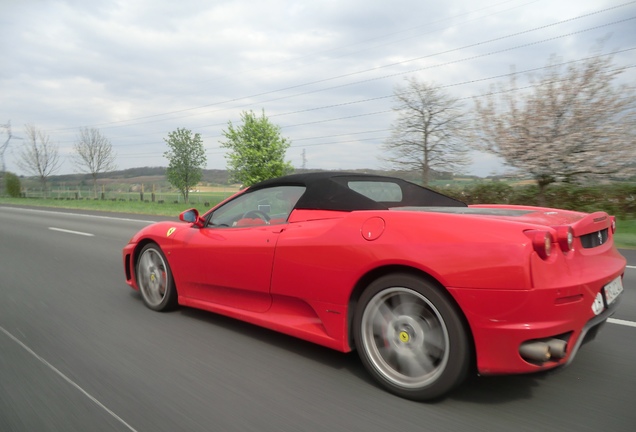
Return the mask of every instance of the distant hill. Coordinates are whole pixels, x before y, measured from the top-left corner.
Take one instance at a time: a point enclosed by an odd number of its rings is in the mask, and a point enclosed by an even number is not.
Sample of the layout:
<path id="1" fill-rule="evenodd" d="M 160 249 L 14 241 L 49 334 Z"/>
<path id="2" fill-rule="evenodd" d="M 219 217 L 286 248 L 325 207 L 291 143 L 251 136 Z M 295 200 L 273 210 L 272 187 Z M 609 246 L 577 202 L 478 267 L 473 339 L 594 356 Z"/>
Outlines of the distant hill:
<path id="1" fill-rule="evenodd" d="M 98 184 L 110 184 L 117 183 L 121 184 L 160 183 L 167 183 L 166 173 L 167 167 L 139 167 L 103 173 L 98 176 Z M 80 185 L 84 186 L 89 185 L 93 182 L 90 174 L 68 174 L 62 175 L 51 176 L 48 181 L 50 186 L 69 185 Z M 346 170 L 352 172 L 375 174 L 391 176 L 405 179 L 416 183 L 420 183 L 420 176 L 419 172 L 413 171 L 390 171 L 366 169 Z M 212 169 L 210 170 L 203 170 L 203 178 L 202 182 L 212 185 L 229 185 L 229 174 L 227 170 Z M 451 180 L 454 176 L 450 173 L 443 173 L 433 172 L 433 179 L 440 180 L 446 179 Z M 318 169 L 296 169 L 294 173 L 303 173 L 308 172 L 325 171 Z"/>
<path id="2" fill-rule="evenodd" d="M 119 183 L 138 183 L 167 182 L 166 173 L 167 167 L 139 167 L 98 174 L 98 183 L 102 184 Z M 90 184 L 92 180 L 91 174 L 67 174 L 52 176 L 49 179 L 49 184 L 53 185 L 64 184 Z M 214 184 L 228 184 L 229 178 L 229 173 L 225 170 L 203 170 L 203 182 Z"/>

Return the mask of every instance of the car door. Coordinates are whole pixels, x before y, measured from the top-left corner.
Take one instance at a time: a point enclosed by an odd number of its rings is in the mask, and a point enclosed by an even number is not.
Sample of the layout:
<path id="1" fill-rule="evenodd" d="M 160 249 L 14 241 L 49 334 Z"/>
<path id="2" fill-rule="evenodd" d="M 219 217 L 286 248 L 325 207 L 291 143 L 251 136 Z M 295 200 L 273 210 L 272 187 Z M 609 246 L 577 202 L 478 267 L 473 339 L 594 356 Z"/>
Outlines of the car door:
<path id="1" fill-rule="evenodd" d="M 187 280 L 187 289 L 181 294 L 196 300 L 254 312 L 264 312 L 271 306 L 270 285 L 276 244 L 280 233 L 287 227 L 287 217 L 304 189 L 292 186 L 263 189 L 242 195 L 218 208 L 211 214 L 205 227 L 188 230 L 181 239 L 186 250 L 188 272 L 182 272 L 179 278 Z"/>

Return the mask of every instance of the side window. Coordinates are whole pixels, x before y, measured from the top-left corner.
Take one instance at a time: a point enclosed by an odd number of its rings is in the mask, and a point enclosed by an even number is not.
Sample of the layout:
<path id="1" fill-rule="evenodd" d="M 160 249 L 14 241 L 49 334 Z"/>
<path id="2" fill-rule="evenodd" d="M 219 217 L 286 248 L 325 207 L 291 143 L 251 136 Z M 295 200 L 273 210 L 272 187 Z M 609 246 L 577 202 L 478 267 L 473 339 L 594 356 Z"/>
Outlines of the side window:
<path id="1" fill-rule="evenodd" d="M 286 223 L 288 218 L 296 203 L 305 191 L 303 186 L 280 186 L 248 192 L 240 196 L 214 211 L 208 223 L 212 227 L 242 227 Z"/>
<path id="2" fill-rule="evenodd" d="M 401 202 L 403 197 L 401 187 L 397 184 L 392 182 L 372 181 L 348 181 L 348 188 L 377 202 Z"/>

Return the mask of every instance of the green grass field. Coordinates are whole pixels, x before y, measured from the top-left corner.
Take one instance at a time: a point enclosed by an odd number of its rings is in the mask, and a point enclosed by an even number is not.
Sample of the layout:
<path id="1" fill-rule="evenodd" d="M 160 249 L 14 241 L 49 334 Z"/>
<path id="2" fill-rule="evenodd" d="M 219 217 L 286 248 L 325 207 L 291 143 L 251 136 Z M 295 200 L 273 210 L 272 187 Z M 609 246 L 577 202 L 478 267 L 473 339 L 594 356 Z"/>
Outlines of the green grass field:
<path id="1" fill-rule="evenodd" d="M 617 231 L 615 237 L 617 246 L 620 248 L 636 249 L 636 219 L 629 219 L 625 220 L 617 220 Z"/>
<path id="2" fill-rule="evenodd" d="M 169 202 L 161 203 L 155 202 L 129 201 L 95 200 L 65 200 L 18 198 L 0 198 L 0 205 L 5 204 L 35 206 L 59 208 L 90 210 L 123 213 L 157 215 L 169 217 L 175 217 L 181 212 L 190 208 L 196 208 L 201 212 L 205 211 L 227 197 L 230 193 L 210 193 L 193 200 L 188 204 Z M 619 248 L 636 249 L 636 219 L 617 220 L 617 232 L 615 238 L 616 243 Z M 204 204 L 209 203 L 209 207 Z"/>
<path id="3" fill-rule="evenodd" d="M 230 195 L 226 193 L 210 193 L 203 197 L 198 197 L 187 205 L 182 201 L 175 203 L 174 201 L 161 203 L 157 202 L 145 202 L 138 200 L 131 201 L 121 200 L 66 200 L 26 198 L 0 198 L 0 204 L 7 204 L 72 209 L 90 210 L 121 213 L 140 214 L 156 215 L 172 217 L 190 208 L 196 208 L 201 212 L 207 211 L 211 207 L 215 205 Z"/>

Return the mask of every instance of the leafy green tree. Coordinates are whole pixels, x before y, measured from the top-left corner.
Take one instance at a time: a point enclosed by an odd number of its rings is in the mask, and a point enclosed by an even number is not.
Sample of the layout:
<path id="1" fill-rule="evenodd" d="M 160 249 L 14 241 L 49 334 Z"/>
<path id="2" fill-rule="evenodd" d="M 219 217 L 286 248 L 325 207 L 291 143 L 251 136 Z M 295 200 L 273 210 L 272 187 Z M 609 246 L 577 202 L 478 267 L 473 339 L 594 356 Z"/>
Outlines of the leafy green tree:
<path id="1" fill-rule="evenodd" d="M 7 194 L 11 197 L 14 198 L 20 197 L 21 191 L 21 185 L 20 180 L 18 176 L 14 174 L 9 172 L 4 172 L 4 179 L 5 181 Z"/>
<path id="2" fill-rule="evenodd" d="M 291 173 L 293 168 L 290 162 L 284 160 L 286 151 L 291 144 L 289 140 L 281 136 L 280 127 L 271 123 L 263 111 L 261 116 L 257 117 L 252 111 L 247 112 L 243 111 L 241 115 L 242 125 L 235 127 L 232 122 L 228 122 L 228 129 L 222 133 L 228 139 L 220 144 L 231 151 L 226 155 L 231 179 L 244 185 L 249 186 L 264 180 L 277 177 Z"/>
<path id="3" fill-rule="evenodd" d="M 202 170 L 207 160 L 205 154 L 201 137 L 199 133 L 193 134 L 189 129 L 177 128 L 177 130 L 169 133 L 167 138 L 164 139 L 170 149 L 163 154 L 169 161 L 167 172 L 168 181 L 181 192 L 186 203 L 188 203 L 190 189 L 197 184 L 202 178 Z"/>

